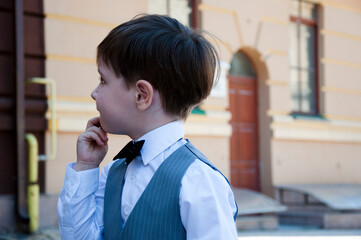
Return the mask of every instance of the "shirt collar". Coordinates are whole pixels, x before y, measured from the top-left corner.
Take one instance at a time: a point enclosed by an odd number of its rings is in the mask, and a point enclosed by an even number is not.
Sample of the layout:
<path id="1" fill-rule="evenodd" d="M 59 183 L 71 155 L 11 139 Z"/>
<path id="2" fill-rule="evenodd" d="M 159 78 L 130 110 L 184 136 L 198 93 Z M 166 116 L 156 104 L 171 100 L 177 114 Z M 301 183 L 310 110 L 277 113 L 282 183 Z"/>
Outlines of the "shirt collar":
<path id="1" fill-rule="evenodd" d="M 184 137 L 184 130 L 183 125 L 181 121 L 176 121 L 169 123 L 159 127 L 147 133 L 137 140 L 146 140 L 141 150 L 141 154 L 144 166 L 150 162 L 156 157 L 176 142 L 180 139 Z"/>

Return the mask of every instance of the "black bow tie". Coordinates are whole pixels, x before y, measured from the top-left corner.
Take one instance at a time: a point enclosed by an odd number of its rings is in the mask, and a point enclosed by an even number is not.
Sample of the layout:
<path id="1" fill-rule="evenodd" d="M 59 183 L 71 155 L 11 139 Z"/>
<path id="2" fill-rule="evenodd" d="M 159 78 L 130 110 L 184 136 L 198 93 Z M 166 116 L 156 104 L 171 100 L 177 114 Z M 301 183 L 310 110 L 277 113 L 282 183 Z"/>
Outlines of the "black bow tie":
<path id="1" fill-rule="evenodd" d="M 129 165 L 132 160 L 141 153 L 140 152 L 140 151 L 145 141 L 143 140 L 141 140 L 136 142 L 130 141 L 116 156 L 112 159 L 114 160 L 122 158 L 126 158 L 126 164 Z"/>

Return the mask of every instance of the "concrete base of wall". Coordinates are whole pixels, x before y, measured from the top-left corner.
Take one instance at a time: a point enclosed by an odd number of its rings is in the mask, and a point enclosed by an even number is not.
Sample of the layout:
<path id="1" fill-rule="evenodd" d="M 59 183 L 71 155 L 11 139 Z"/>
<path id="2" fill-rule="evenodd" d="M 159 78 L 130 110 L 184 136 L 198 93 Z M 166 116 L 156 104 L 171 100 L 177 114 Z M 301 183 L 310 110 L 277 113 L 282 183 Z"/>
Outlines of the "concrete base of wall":
<path id="1" fill-rule="evenodd" d="M 57 205 L 58 195 L 56 194 L 45 194 L 40 196 L 40 214 L 39 227 L 47 227 L 58 226 L 59 222 L 58 223 L 57 210 Z"/>
<path id="2" fill-rule="evenodd" d="M 17 228 L 16 220 L 15 215 L 16 217 L 15 204 L 14 197 L 11 195 L 4 195 L 0 196 L 0 233 L 2 233 L 16 230 Z"/>
<path id="3" fill-rule="evenodd" d="M 328 213 L 324 215 L 324 228 L 329 229 L 337 229 L 335 228 L 342 229 L 361 229 L 361 212 L 358 212 L 354 213 Z"/>
<path id="4" fill-rule="evenodd" d="M 238 230 L 276 230 L 278 227 L 278 220 L 277 216 L 244 216 L 240 217 L 237 217 L 236 224 Z"/>
<path id="5" fill-rule="evenodd" d="M 16 209 L 15 199 L 13 195 L 2 195 L 0 198 L 0 233 L 11 232 L 19 229 L 22 225 L 17 218 Z M 54 227 L 58 226 L 58 221 L 56 208 L 57 204 L 58 194 L 40 194 L 39 215 L 39 228 L 48 227 Z"/>
<path id="6" fill-rule="evenodd" d="M 283 212 L 278 214 L 280 223 L 282 224 L 293 225 L 309 226 L 322 228 L 323 226 L 323 214 L 319 213 L 303 211 L 289 210 L 290 211 Z"/>
<path id="7" fill-rule="evenodd" d="M 292 208 L 285 212 L 279 213 L 279 219 L 280 223 L 295 225 L 311 226 L 316 227 L 327 229 L 361 229 L 361 211 L 345 212 L 337 211 L 329 209 L 324 208 L 323 212 L 319 209 L 313 209 L 310 207 L 304 207 L 306 208 L 299 207 L 298 209 Z"/>
<path id="8" fill-rule="evenodd" d="M 361 210 L 344 211 L 333 209 L 320 202 L 311 196 L 306 195 L 300 192 L 283 190 L 281 198 L 280 191 L 276 191 L 276 199 L 284 204 L 288 207 L 287 211 L 278 213 L 280 223 L 284 224 L 308 226 L 317 227 L 327 229 L 361 229 Z"/>

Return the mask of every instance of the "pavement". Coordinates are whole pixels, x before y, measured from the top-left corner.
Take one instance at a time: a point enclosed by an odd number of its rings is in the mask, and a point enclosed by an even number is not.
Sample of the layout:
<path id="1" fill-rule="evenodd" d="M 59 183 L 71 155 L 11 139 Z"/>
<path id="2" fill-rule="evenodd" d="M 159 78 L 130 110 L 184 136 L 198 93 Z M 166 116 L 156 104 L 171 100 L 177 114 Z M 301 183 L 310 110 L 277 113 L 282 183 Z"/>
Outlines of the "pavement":
<path id="1" fill-rule="evenodd" d="M 330 230 L 314 228 L 306 227 L 296 227 L 292 226 L 280 225 L 279 230 L 267 231 L 238 231 L 239 240 L 361 240 L 361 229 L 347 230 Z M 0 240 L 14 240 L 18 239 L 25 240 L 60 240 L 61 238 L 59 232 L 57 228 L 44 228 L 33 234 L 29 235 L 18 233 L 14 233 L 0 234 Z"/>
<path id="2" fill-rule="evenodd" d="M 31 235 L 27 234 L 19 233 L 14 233 L 0 234 L 0 240 L 15 240 L 19 239 L 24 240 L 61 240 L 61 239 L 58 228 L 44 228 Z"/>
<path id="3" fill-rule="evenodd" d="M 344 234 L 338 235 L 332 235 L 332 236 L 324 234 L 318 235 L 311 234 L 309 235 L 300 233 L 300 235 L 283 235 L 277 236 L 269 235 L 261 236 L 263 235 L 247 236 L 240 236 L 239 235 L 238 240 L 359 240 L 361 239 L 361 235 L 342 235 Z"/>
<path id="4" fill-rule="evenodd" d="M 312 227 L 303 226 L 299 226 L 279 225 L 279 228 L 277 230 L 261 231 L 238 231 L 239 240 L 279 240 L 327 240 L 361 240 L 361 229 L 352 229 L 348 230 L 334 229 L 323 229 Z"/>

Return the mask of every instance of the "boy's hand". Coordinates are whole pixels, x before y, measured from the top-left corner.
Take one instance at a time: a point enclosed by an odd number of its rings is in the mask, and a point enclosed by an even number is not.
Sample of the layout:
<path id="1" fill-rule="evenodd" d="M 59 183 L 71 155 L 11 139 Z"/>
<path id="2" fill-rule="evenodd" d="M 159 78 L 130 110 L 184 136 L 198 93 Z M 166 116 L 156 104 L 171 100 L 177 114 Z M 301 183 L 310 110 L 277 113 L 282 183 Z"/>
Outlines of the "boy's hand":
<path id="1" fill-rule="evenodd" d="M 107 140 L 108 142 L 107 134 L 100 126 L 100 120 L 98 116 L 89 120 L 87 124 L 86 131 L 81 134 L 78 138 L 77 143 L 77 162 L 74 167 L 74 170 L 78 171 L 90 169 L 99 167 L 100 164 L 104 158 L 107 152 L 108 148 Z"/>

